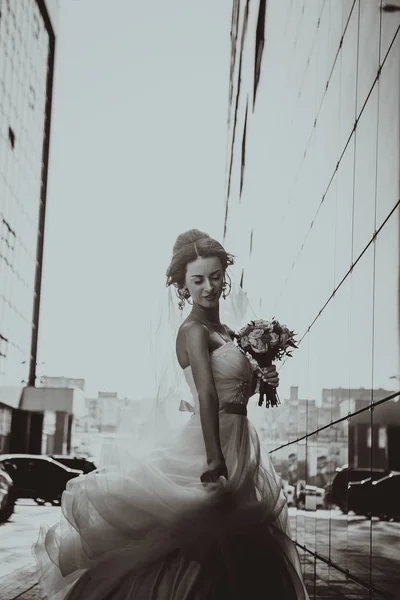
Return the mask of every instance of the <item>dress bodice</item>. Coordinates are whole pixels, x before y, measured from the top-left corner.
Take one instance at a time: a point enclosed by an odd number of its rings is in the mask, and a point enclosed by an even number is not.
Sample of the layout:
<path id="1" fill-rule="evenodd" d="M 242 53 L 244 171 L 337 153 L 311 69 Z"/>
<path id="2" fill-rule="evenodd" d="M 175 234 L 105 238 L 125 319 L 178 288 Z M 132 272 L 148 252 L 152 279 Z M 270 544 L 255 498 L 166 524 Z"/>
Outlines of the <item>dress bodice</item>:
<path id="1" fill-rule="evenodd" d="M 212 370 L 220 407 L 227 403 L 237 403 L 246 406 L 250 396 L 252 373 L 252 367 L 250 362 L 246 356 L 241 352 L 233 342 L 226 342 L 226 343 L 210 353 L 210 362 Z M 194 412 L 198 412 L 199 406 L 199 401 L 197 392 L 190 365 L 184 371 L 186 381 L 190 389 L 193 400 Z"/>

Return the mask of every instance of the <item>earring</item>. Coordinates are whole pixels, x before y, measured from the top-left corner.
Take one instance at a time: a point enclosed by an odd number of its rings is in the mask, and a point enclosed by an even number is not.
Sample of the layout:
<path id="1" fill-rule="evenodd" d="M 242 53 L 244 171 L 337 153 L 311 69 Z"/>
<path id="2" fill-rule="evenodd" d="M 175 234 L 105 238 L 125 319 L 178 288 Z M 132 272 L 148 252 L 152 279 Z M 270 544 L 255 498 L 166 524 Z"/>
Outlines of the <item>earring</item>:
<path id="1" fill-rule="evenodd" d="M 185 301 L 189 301 L 190 295 L 189 290 L 186 288 L 177 288 L 176 290 L 176 294 L 179 300 L 178 305 L 179 310 L 183 310 L 185 305 Z"/>
<path id="2" fill-rule="evenodd" d="M 230 293 L 231 291 L 231 282 L 230 278 L 228 274 L 227 275 L 226 273 L 225 278 L 222 288 L 222 294 L 224 301 Z"/>

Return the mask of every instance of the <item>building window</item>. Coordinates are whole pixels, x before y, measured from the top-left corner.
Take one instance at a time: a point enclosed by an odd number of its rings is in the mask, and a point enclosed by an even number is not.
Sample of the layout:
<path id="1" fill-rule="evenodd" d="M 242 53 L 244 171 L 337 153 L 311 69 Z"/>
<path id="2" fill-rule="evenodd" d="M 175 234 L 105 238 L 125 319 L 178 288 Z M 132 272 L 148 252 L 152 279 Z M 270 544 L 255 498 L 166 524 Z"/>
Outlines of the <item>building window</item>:
<path id="1" fill-rule="evenodd" d="M 11 416 L 12 412 L 10 408 L 6 407 L 1 407 L 0 405 L 0 435 L 5 436 L 9 435 L 11 428 Z"/>
<path id="2" fill-rule="evenodd" d="M 385 426 L 381 426 L 380 428 L 379 426 L 378 439 L 378 445 L 379 449 L 386 449 L 387 445 L 387 430 Z"/>
<path id="3" fill-rule="evenodd" d="M 367 448 L 371 448 L 372 446 L 372 428 L 369 426 L 367 429 Z"/>

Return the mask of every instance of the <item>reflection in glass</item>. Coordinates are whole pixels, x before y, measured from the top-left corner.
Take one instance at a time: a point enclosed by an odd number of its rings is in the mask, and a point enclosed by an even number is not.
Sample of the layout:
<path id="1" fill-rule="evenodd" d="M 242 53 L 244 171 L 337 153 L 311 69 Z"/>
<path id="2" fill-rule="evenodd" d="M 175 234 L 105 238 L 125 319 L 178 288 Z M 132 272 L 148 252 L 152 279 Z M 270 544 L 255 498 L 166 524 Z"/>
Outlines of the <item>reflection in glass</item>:
<path id="1" fill-rule="evenodd" d="M 352 204 L 354 180 L 354 138 L 352 138 L 349 143 L 343 156 L 340 162 L 336 177 L 337 182 L 336 191 L 335 239 L 334 272 L 334 284 L 336 288 L 350 269 L 352 253 Z"/>
<path id="2" fill-rule="evenodd" d="M 350 418 L 349 423 L 349 469 L 347 494 L 348 528 L 348 562 L 351 573 L 366 583 L 370 581 L 371 526 L 371 522 L 358 513 L 358 499 L 363 496 L 365 486 L 368 486 L 371 476 L 371 454 L 368 439 L 368 433 L 371 421 L 371 412 L 367 410 Z M 356 411 L 368 406 L 370 401 L 370 390 L 352 390 Z"/>
<path id="3" fill-rule="evenodd" d="M 310 598 L 316 598 L 315 592 L 316 590 L 316 582 L 317 562 L 316 558 L 305 550 L 300 550 L 300 559 L 302 567 L 303 576 L 306 587 L 309 594 Z"/>
<path id="4" fill-rule="evenodd" d="M 358 77 L 357 88 L 357 113 L 359 113 L 367 98 L 375 79 L 379 64 L 380 21 L 377 17 L 377 11 L 376 2 L 371 1 L 360 2 L 359 21 Z"/>
<path id="5" fill-rule="evenodd" d="M 400 390 L 400 344 L 398 324 L 399 314 L 399 286 L 397 274 L 399 273 L 399 239 L 400 207 L 398 207 L 382 229 L 376 240 L 375 247 L 374 300 L 373 358 L 373 389 L 379 389 Z"/>
<path id="6" fill-rule="evenodd" d="M 372 583 L 378 589 L 382 589 L 387 592 L 396 593 L 400 588 L 400 557 L 398 552 L 393 552 L 394 547 L 398 547 L 400 535 L 400 424 L 400 403 L 398 397 L 392 400 L 388 400 L 375 407 L 372 414 L 372 425 L 370 434 L 368 438 L 371 448 L 373 479 L 370 485 L 366 487 L 363 499 L 362 510 L 364 518 L 371 517 L 372 533 Z M 385 394 L 385 390 L 377 390 L 380 396 Z"/>
<path id="7" fill-rule="evenodd" d="M 399 180 L 398 176 L 400 156 L 399 151 L 399 121 L 400 87 L 398 83 L 399 73 L 400 37 L 398 34 L 383 67 L 379 83 L 379 110 L 377 173 L 376 229 L 378 229 L 399 200 Z M 384 22 L 393 21 L 386 16 Z"/>
<path id="8" fill-rule="evenodd" d="M 329 561 L 330 555 L 331 529 L 331 514 L 329 508 L 329 494 L 331 487 L 332 479 L 334 475 L 337 464 L 336 457 L 336 450 L 333 442 L 334 434 L 333 428 L 329 428 L 321 431 L 318 437 L 317 458 L 317 473 L 315 482 L 319 496 L 320 502 L 318 503 L 316 517 L 316 552 Z"/>
<path id="9" fill-rule="evenodd" d="M 346 577 L 346 575 L 335 569 L 322 564 L 317 563 L 316 580 L 316 592 L 315 599 L 317 600 L 321 599 L 344 600 L 348 600 L 352 599 L 357 600 L 370 600 L 371 596 L 367 589 L 363 588 Z"/>
<path id="10" fill-rule="evenodd" d="M 306 478 L 306 446 L 305 442 L 299 442 L 297 445 L 297 458 L 296 491 L 297 521 L 296 525 L 297 541 L 302 547 L 306 546 L 306 522 L 304 506 L 304 496 L 302 492 L 305 486 Z"/>
<path id="11" fill-rule="evenodd" d="M 376 239 L 375 248 L 374 314 L 373 345 L 373 401 L 383 403 L 374 407 L 367 439 L 372 459 L 373 481 L 365 491 L 361 508 L 362 514 L 371 517 L 372 531 L 372 584 L 391 593 L 400 589 L 400 559 L 398 554 L 392 551 L 393 545 L 398 543 L 400 535 L 400 523 L 395 521 L 400 518 L 400 475 L 395 474 L 400 471 L 400 400 L 399 395 L 391 400 L 386 400 L 399 390 L 399 363 L 400 353 L 398 329 L 398 282 L 394 274 L 399 272 L 399 231 L 400 207 L 391 216 Z"/>
<path id="12" fill-rule="evenodd" d="M 302 506 L 304 510 L 305 544 L 308 550 L 315 552 L 316 532 L 316 524 L 317 496 L 315 486 L 315 480 L 317 461 L 317 436 L 312 436 L 307 439 L 306 450 L 306 461 L 305 484 L 303 484 L 301 492 L 302 498 Z"/>
<path id="13" fill-rule="evenodd" d="M 298 468 L 297 463 L 297 445 L 296 443 L 286 447 L 287 455 L 287 466 L 285 482 L 286 491 L 289 509 L 289 513 L 292 533 L 293 540 L 296 541 L 298 537 L 297 532 L 297 496 L 296 492 L 297 488 L 297 472 Z"/>
<path id="14" fill-rule="evenodd" d="M 349 412 L 353 413 L 367 407 L 372 399 L 372 349 L 374 257 L 373 246 L 370 246 L 356 265 L 351 275 L 351 321 L 350 354 L 351 358 L 349 398 L 350 399 Z M 371 462 L 371 456 L 367 444 L 368 429 L 371 421 L 371 413 L 367 411 L 361 415 L 351 416 L 349 423 L 348 487 L 346 491 L 346 504 L 345 509 L 348 513 L 347 524 L 347 562 L 349 571 L 364 582 L 370 582 L 370 540 L 371 528 L 370 523 L 361 518 L 350 509 L 349 502 L 353 497 L 351 489 L 353 485 L 356 488 L 363 484 L 359 482 L 370 476 Z"/>
<path id="15" fill-rule="evenodd" d="M 378 90 L 376 86 L 372 92 L 358 123 L 355 135 L 356 150 L 355 159 L 354 188 L 353 215 L 353 237 L 352 252 L 353 262 L 355 261 L 373 237 L 375 222 L 376 186 L 377 131 L 378 99 Z"/>
<path id="16" fill-rule="evenodd" d="M 344 148 L 354 124 L 354 119 L 356 104 L 356 95 L 357 79 L 353 76 L 357 69 L 358 22 L 358 16 L 357 3 L 347 2 L 343 4 L 352 5 L 350 12 L 350 16 L 344 37 L 340 57 L 341 80 L 340 119 L 340 143 L 342 148 Z"/>

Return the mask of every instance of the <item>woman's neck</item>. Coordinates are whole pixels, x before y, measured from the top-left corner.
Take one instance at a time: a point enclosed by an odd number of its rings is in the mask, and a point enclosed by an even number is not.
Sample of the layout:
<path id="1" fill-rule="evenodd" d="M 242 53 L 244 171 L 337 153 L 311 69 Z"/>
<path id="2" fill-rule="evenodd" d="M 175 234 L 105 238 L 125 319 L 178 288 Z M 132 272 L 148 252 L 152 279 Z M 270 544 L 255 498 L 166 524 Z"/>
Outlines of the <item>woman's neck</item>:
<path id="1" fill-rule="evenodd" d="M 196 318 L 207 322 L 214 326 L 221 326 L 219 311 L 219 305 L 215 307 L 211 308 L 206 308 L 198 304 L 194 303 L 191 313 Z"/>

